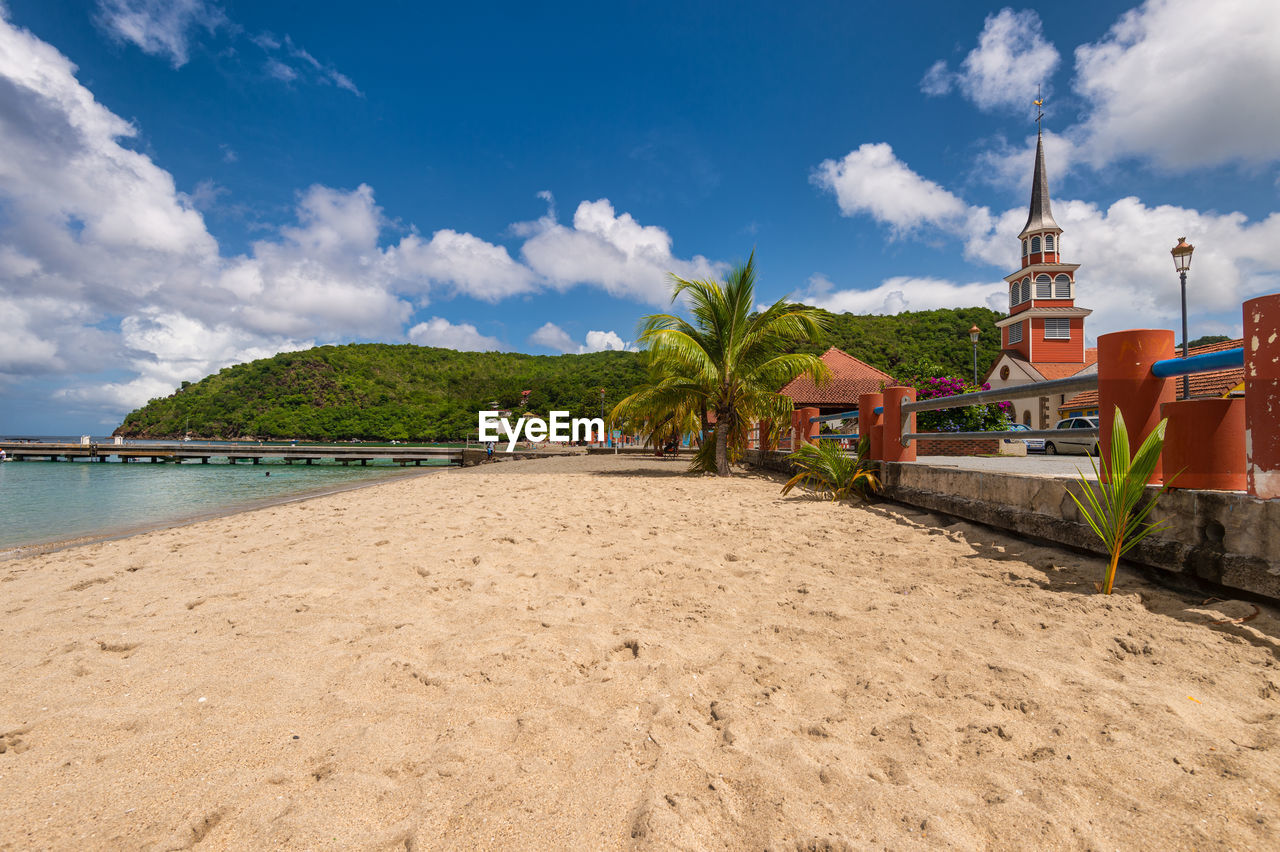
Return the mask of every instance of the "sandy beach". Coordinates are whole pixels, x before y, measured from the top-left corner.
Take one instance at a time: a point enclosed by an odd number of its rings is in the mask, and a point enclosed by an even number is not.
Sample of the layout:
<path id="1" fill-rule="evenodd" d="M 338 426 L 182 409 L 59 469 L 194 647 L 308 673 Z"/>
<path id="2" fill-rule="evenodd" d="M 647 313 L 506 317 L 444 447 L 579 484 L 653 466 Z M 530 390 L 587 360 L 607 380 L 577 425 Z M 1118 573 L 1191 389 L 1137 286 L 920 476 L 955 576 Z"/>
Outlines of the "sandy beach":
<path id="1" fill-rule="evenodd" d="M 1156 849 L 1275 849 L 1280 831 L 1280 613 L 1243 602 L 1169 590 L 1122 569 L 1112 598 L 1093 593 L 1104 562 L 899 506 L 834 505 L 780 490 L 781 478 L 747 472 L 729 480 L 685 475 L 683 462 L 604 456 L 516 462 L 455 470 L 0 564 L 0 849 Z"/>

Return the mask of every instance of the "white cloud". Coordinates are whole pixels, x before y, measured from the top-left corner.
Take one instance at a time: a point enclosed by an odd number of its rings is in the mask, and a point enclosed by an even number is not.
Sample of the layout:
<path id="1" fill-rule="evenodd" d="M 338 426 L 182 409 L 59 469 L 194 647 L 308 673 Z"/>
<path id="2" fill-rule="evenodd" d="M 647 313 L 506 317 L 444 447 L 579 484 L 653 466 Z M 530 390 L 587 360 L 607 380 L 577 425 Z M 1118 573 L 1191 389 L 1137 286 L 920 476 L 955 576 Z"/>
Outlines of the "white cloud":
<path id="1" fill-rule="evenodd" d="M 941 96 L 957 88 L 980 109 L 989 111 L 1002 107 L 1023 110 L 1029 109 L 1038 86 L 1050 80 L 1060 60 L 1058 52 L 1053 45 L 1044 40 L 1040 18 L 1036 12 L 1028 10 L 1018 12 L 1006 7 L 996 14 L 987 17 L 976 47 L 963 60 L 958 72 L 950 72 L 945 62 L 940 60 L 931 67 L 921 81 L 921 88 L 928 95 Z"/>
<path id="2" fill-rule="evenodd" d="M 551 286 L 562 290 L 583 283 L 600 287 L 609 294 L 655 305 L 668 304 L 671 296 L 670 271 L 685 278 L 718 277 L 726 268 L 698 254 L 686 261 L 673 255 L 670 235 L 661 227 L 640 225 L 629 213 L 617 214 L 607 198 L 592 202 L 582 201 L 575 212 L 572 228 L 558 224 L 552 208 L 546 216 L 534 223 L 522 223 L 512 226 L 513 233 L 529 236 L 522 248 L 522 256 L 529 267 Z"/>
<path id="3" fill-rule="evenodd" d="M 202 28 L 211 33 L 229 23 L 222 9 L 206 0 L 98 0 L 95 21 L 116 41 L 132 43 L 148 54 L 167 57 L 176 69 L 189 60 L 190 32 Z"/>
<path id="4" fill-rule="evenodd" d="M 815 276 L 822 282 L 818 287 L 799 297 L 799 301 L 837 313 L 842 312 L 883 315 L 912 311 L 957 308 L 984 305 L 1002 311 L 1007 305 L 1006 285 L 1002 281 L 959 284 L 939 278 L 898 276 L 886 280 L 876 287 L 868 290 L 847 289 L 833 290 L 821 285 L 831 283 L 821 276 Z"/>
<path id="5" fill-rule="evenodd" d="M 886 143 L 866 143 L 839 160 L 824 160 L 811 177 L 814 184 L 834 194 L 841 211 L 846 217 L 866 212 L 882 223 L 890 225 L 896 235 L 901 236 L 927 225 L 951 231 L 963 230 L 970 227 L 968 220 L 976 211 L 955 195 L 914 172 L 895 156 L 891 146 Z"/>
<path id="6" fill-rule="evenodd" d="M 587 332 L 584 344 L 579 344 L 564 330 L 552 322 L 547 322 L 527 338 L 529 343 L 558 351 L 562 353 L 576 353 L 580 354 L 603 351 L 637 351 L 636 347 L 621 338 L 616 332 L 593 330 Z"/>
<path id="7" fill-rule="evenodd" d="M 462 351 L 501 351 L 505 348 L 498 339 L 481 334 L 474 325 L 465 323 L 453 324 L 441 317 L 433 317 L 426 322 L 415 325 L 408 333 L 409 341 L 418 345 L 446 348 Z"/>
<path id="8" fill-rule="evenodd" d="M 322 62 L 309 52 L 295 43 L 289 35 L 285 35 L 282 40 L 267 32 L 262 32 L 247 39 L 262 50 L 267 57 L 263 66 L 267 76 L 288 84 L 299 81 L 316 85 L 333 85 L 362 98 L 364 95 L 349 76 L 340 72 L 331 64 Z"/>
<path id="9" fill-rule="evenodd" d="M 579 351 L 589 352 L 608 351 L 635 351 L 618 335 L 612 331 L 588 331 L 586 338 L 586 346 Z"/>
<path id="10" fill-rule="evenodd" d="M 398 246 L 388 250 L 388 258 L 400 278 L 425 285 L 431 282 L 448 286 L 452 291 L 490 302 L 496 302 L 510 296 L 533 291 L 536 287 L 533 272 L 512 259 L 505 248 L 489 243 L 470 234 L 445 229 L 436 232 L 427 243 L 417 235 L 406 236 Z"/>
<path id="11" fill-rule="evenodd" d="M 286 83 L 290 83 L 294 81 L 298 78 L 298 72 L 288 65 L 274 58 L 268 58 L 264 64 L 264 68 L 268 76 Z"/>
<path id="12" fill-rule="evenodd" d="M 547 322 L 528 337 L 528 342 L 534 345 L 543 347 L 563 353 L 574 352 L 577 346 L 568 333 L 552 322 Z"/>
<path id="13" fill-rule="evenodd" d="M 1274 162 L 1280 155 L 1280 82 L 1280 3 L 1254 0 L 1148 0 L 1143 5 L 1124 14 L 1100 42 L 1077 47 L 1074 89 L 1088 101 L 1091 110 L 1078 132 L 1092 164 L 1100 165 L 1129 156 L 1148 158 L 1166 169 L 1181 170 L 1236 162 L 1253 165 Z"/>

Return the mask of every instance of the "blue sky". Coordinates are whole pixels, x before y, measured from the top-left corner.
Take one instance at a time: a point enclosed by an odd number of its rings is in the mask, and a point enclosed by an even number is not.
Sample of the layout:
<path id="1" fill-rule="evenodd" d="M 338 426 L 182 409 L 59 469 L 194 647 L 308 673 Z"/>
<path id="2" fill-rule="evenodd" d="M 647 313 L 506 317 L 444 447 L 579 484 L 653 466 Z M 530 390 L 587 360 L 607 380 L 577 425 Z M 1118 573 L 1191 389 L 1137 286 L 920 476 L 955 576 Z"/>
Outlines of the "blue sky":
<path id="1" fill-rule="evenodd" d="M 1239 333 L 1241 300 L 1280 288 L 1280 5 L 1249 0 L 1174 0 L 1007 7 L 975 2 L 892 4 L 488 4 L 473 8 L 416 3 L 232 2 L 209 0 L 0 0 L 0 434 L 106 432 L 131 408 L 227 365 L 309 345 L 370 340 L 552 354 L 631 345 L 639 317 L 668 305 L 666 273 L 714 277 L 756 250 L 762 302 L 786 296 L 864 314 L 1005 303 L 1003 276 L 1015 268 L 1029 190 L 1036 85 L 1045 87 L 1047 167 L 1066 260 L 1080 263 L 1077 303 L 1093 309 L 1088 336 L 1128 327 L 1178 325 L 1178 291 L 1168 250 L 1184 233 L 1197 247 L 1191 278 L 1192 334 Z"/>

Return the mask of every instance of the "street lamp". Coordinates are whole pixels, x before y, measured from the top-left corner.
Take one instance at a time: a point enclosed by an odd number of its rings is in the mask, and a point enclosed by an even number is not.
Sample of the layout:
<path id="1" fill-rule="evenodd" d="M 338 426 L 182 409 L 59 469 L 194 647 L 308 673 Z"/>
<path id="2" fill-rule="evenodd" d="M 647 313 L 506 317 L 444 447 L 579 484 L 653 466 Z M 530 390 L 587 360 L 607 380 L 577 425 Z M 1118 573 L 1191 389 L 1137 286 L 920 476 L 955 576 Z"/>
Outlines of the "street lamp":
<path id="1" fill-rule="evenodd" d="M 1182 357 L 1187 359 L 1189 350 L 1188 343 L 1188 331 L 1186 297 L 1186 282 L 1194 247 L 1186 242 L 1186 236 L 1179 237 L 1179 242 L 1171 251 L 1175 266 L 1180 276 L 1181 288 L 1182 328 Z M 1182 381 L 1182 399 L 1189 399 L 1189 376 L 1184 374 Z"/>
<path id="2" fill-rule="evenodd" d="M 980 333 L 979 327 L 975 323 L 969 331 L 969 336 L 972 343 L 973 353 L 973 383 L 975 387 L 978 385 L 977 357 L 977 344 Z"/>

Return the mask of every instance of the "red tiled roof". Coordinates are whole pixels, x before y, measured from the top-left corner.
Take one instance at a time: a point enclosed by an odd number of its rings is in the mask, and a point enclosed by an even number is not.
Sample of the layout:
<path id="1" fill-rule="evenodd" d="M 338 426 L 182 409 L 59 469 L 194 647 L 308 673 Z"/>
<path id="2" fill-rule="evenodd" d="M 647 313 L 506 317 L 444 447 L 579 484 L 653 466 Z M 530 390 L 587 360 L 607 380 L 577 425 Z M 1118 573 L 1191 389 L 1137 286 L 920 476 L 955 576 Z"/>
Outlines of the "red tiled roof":
<path id="1" fill-rule="evenodd" d="M 878 393 L 883 384 L 892 385 L 896 383 L 893 377 L 867 364 L 835 347 L 831 347 L 820 358 L 831 371 L 831 381 L 819 386 L 807 375 L 797 377 L 781 389 L 780 393 L 791 398 L 796 406 L 829 406 L 856 407 L 861 393 Z"/>
<path id="2" fill-rule="evenodd" d="M 1244 381 L 1244 371 L 1242 367 L 1204 373 L 1189 375 L 1190 397 L 1222 397 Z M 1098 392 L 1094 390 L 1080 393 L 1067 400 L 1058 410 L 1083 407 L 1094 408 L 1099 404 Z M 1194 347 L 1189 350 L 1189 355 L 1197 355 L 1243 347 L 1243 338 Z M 1177 398 L 1182 399 L 1182 383 L 1179 377 L 1175 381 Z M 1096 361 L 1096 349 L 1092 351 Z"/>
<path id="3" fill-rule="evenodd" d="M 1093 364 L 1097 361 L 1097 347 L 1085 349 L 1085 362 L 1031 362 L 1012 351 L 1006 351 L 1002 353 L 1018 363 L 1028 374 L 1033 376 L 1039 374 L 1043 380 L 1053 380 L 1070 377 L 1080 372 Z M 991 378 L 988 372 L 987 379 Z"/>

